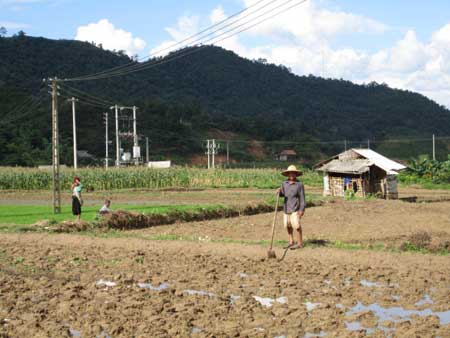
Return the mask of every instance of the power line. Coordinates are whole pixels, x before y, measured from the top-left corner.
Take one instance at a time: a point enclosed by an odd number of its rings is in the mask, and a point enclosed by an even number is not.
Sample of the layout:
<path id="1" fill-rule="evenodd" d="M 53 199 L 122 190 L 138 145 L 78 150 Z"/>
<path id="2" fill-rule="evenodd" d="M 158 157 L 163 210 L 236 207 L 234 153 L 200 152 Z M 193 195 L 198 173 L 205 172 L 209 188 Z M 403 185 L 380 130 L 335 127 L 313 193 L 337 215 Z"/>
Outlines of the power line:
<path id="1" fill-rule="evenodd" d="M 97 101 L 98 102 L 102 102 L 108 105 L 114 104 L 114 102 L 98 97 L 86 92 L 76 88 L 70 86 L 64 83 L 64 84 L 60 85 L 68 91 L 76 92 L 78 96 L 81 95 L 83 95 Z"/>
<path id="2" fill-rule="evenodd" d="M 214 40 L 243 26 L 246 24 L 251 23 L 254 19 L 259 18 L 271 12 L 269 10 L 261 15 L 233 28 L 205 41 L 203 41 L 201 46 L 193 50 L 186 51 L 185 49 L 174 53 L 174 55 L 167 57 L 161 60 L 146 64 L 138 65 L 133 69 L 120 71 L 113 73 L 95 77 L 65 79 L 61 81 L 69 82 L 74 81 L 85 81 L 102 79 L 125 75 L 151 68 L 167 63 L 194 53 L 199 51 L 206 47 L 205 43 L 211 42 L 211 44 L 218 43 L 250 29 L 287 11 L 304 3 L 309 0 L 303 0 L 289 7 L 283 9 L 251 25 L 218 40 L 214 41 Z M 277 8 L 280 8 L 294 0 L 288 0 Z"/>
<path id="3" fill-rule="evenodd" d="M 19 113 L 19 112 L 9 118 L 10 119 L 7 118 L 0 120 L 0 125 L 8 124 L 16 121 L 31 114 L 32 113 L 34 113 L 34 110 L 39 107 L 39 106 L 42 102 L 44 98 L 45 97 L 39 97 L 35 99 L 35 101 L 30 105 L 32 106 L 28 105 L 27 109 L 23 110 Z"/>
<path id="4" fill-rule="evenodd" d="M 217 27 L 237 16 L 264 2 L 266 0 L 261 0 L 252 5 L 241 10 L 231 15 L 223 20 L 196 33 L 184 39 L 174 43 L 167 47 L 158 50 L 154 52 L 147 56 L 139 58 L 136 61 L 148 59 L 161 53 L 162 52 L 169 50 L 186 42 L 191 40 L 196 37 L 199 36 L 215 27 Z M 136 62 L 131 62 L 126 64 L 111 68 L 97 73 L 89 74 L 76 78 L 79 79 L 96 76 L 117 71 L 128 67 L 131 68 L 134 66 L 137 66 Z M 256 12 L 268 5 L 267 3 L 266 5 L 258 9 L 254 12 L 249 13 L 247 16 Z M 270 1 L 269 4 L 276 2 L 277 0 L 273 1 Z M 220 29 L 227 27 L 226 25 Z"/>

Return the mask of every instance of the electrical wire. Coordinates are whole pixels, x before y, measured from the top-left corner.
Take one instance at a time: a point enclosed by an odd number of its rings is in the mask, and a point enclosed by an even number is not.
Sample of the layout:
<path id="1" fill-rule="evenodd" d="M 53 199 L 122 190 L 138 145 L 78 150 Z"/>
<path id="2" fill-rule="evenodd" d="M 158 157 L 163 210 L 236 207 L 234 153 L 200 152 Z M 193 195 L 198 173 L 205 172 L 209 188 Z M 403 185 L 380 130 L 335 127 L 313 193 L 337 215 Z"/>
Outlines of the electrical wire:
<path id="1" fill-rule="evenodd" d="M 161 53 L 165 51 L 173 49 L 173 48 L 181 45 L 186 42 L 191 40 L 198 36 L 200 36 L 213 28 L 217 27 L 237 16 L 264 2 L 265 0 L 261 0 L 252 5 L 241 10 L 231 15 L 223 20 L 196 33 L 186 38 L 174 43 L 167 47 L 165 47 L 155 51 L 149 55 L 144 57 L 139 58 L 132 62 L 105 70 L 101 72 L 86 75 L 76 78 L 79 79 L 87 77 L 91 77 L 100 75 L 114 71 L 114 72 L 128 67 L 130 68 L 137 65 L 136 62 L 140 60 L 148 59 Z M 213 32 L 208 34 L 209 35 L 215 32 L 225 28 L 230 25 L 235 23 L 243 18 L 255 13 L 271 4 L 279 0 L 274 0 L 253 12 L 251 12 L 245 16 L 241 17 L 237 20 L 230 24 L 228 24 Z"/>
<path id="2" fill-rule="evenodd" d="M 283 8 L 283 9 L 251 25 L 231 34 L 220 39 L 215 41 L 214 40 L 232 31 L 245 25 L 246 24 L 251 23 L 254 19 L 259 18 L 271 12 L 270 11 L 266 12 L 259 16 L 242 24 L 220 34 L 219 35 L 202 42 L 202 46 L 199 47 L 193 50 L 183 50 L 176 52 L 161 60 L 152 63 L 142 64 L 133 69 L 129 70 L 120 71 L 116 73 L 106 74 L 100 76 L 88 78 L 75 78 L 60 80 L 64 82 L 83 81 L 103 79 L 108 78 L 130 74 L 139 71 L 152 68 L 194 53 L 199 51 L 206 47 L 205 43 L 211 42 L 211 44 L 218 43 L 250 29 L 287 11 L 304 3 L 309 0 L 303 0 L 287 8 Z M 280 8 L 294 0 L 289 0 L 277 8 Z"/>
<path id="3" fill-rule="evenodd" d="M 35 112 L 35 109 L 39 107 L 39 106 L 42 102 L 44 98 L 45 97 L 38 97 L 29 107 L 20 114 L 17 114 L 9 119 L 4 119 L 0 120 L 0 125 L 5 125 L 14 122 Z"/>
<path id="4" fill-rule="evenodd" d="M 85 96 L 93 99 L 99 102 L 102 102 L 108 105 L 114 105 L 115 103 L 106 99 L 101 98 L 76 88 L 70 86 L 64 83 L 65 84 L 61 84 L 61 87 L 65 89 L 67 90 L 65 91 L 77 93 L 77 94 L 73 96 Z"/>

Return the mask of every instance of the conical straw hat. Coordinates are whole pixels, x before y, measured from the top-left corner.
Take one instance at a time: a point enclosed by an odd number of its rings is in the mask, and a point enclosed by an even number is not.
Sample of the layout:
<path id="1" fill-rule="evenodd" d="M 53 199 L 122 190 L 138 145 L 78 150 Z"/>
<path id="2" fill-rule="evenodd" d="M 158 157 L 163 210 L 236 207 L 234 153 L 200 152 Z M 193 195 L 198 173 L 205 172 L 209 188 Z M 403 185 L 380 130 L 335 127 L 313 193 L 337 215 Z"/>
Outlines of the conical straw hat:
<path id="1" fill-rule="evenodd" d="M 284 176 L 288 176 L 290 172 L 291 173 L 295 173 L 298 176 L 302 175 L 302 172 L 298 170 L 297 169 L 295 165 L 291 165 L 286 169 L 288 170 L 283 171 L 282 174 Z"/>

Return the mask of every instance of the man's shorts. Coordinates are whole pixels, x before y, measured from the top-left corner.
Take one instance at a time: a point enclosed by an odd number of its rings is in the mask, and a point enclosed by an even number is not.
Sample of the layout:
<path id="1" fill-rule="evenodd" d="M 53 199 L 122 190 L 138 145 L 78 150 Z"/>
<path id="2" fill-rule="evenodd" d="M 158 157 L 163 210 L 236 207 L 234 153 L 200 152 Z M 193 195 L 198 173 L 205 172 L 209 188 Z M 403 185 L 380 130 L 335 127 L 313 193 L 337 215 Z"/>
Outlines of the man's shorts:
<path id="1" fill-rule="evenodd" d="M 300 223 L 300 217 L 299 212 L 293 212 L 295 213 L 287 214 L 285 212 L 283 220 L 285 229 L 286 228 L 290 227 L 296 230 L 300 228 L 301 224 Z"/>

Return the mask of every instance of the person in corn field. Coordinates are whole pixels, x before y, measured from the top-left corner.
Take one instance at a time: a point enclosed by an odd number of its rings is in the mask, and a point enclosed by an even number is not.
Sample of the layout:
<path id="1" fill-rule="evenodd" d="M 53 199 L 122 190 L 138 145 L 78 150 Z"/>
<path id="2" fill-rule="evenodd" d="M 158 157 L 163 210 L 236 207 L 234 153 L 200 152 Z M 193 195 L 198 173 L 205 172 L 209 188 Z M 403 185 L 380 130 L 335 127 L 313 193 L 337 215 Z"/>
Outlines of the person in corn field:
<path id="1" fill-rule="evenodd" d="M 73 182 L 71 186 L 72 194 L 72 212 L 74 216 L 76 216 L 77 221 L 80 221 L 81 217 L 81 209 L 83 202 L 81 195 L 81 193 L 83 186 L 79 177 L 75 175 Z"/>
<path id="2" fill-rule="evenodd" d="M 303 240 L 301 222 L 301 218 L 304 216 L 306 205 L 304 186 L 302 182 L 297 179 L 303 174 L 293 165 L 290 165 L 287 170 L 283 171 L 282 175 L 287 177 L 287 180 L 285 180 L 277 191 L 280 197 L 284 197 L 284 211 L 283 220 L 284 226 L 287 230 L 289 238 L 289 244 L 284 248 L 299 249 L 303 247 Z M 297 235 L 297 243 L 295 243 L 294 236 L 294 229 Z"/>

